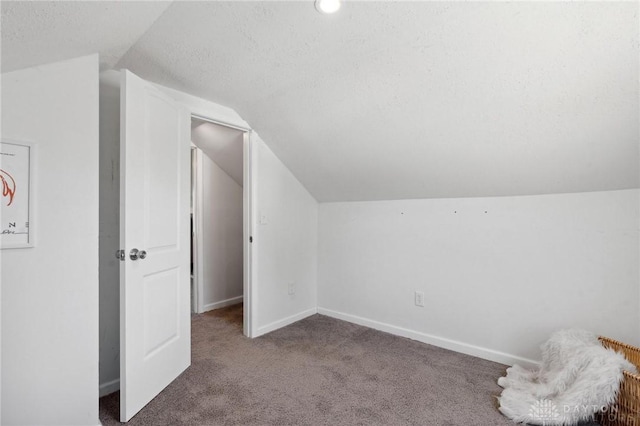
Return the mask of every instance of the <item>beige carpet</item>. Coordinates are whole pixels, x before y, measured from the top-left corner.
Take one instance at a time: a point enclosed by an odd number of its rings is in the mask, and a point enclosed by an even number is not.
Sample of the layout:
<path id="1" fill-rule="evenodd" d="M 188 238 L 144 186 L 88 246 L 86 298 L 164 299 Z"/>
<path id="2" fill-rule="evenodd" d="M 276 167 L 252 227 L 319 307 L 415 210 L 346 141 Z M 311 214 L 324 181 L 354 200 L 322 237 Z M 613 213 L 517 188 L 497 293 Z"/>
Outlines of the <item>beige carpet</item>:
<path id="1" fill-rule="evenodd" d="M 503 365 L 471 357 L 319 315 L 313 316 L 257 339 L 247 339 L 241 334 L 242 305 L 232 307 L 192 317 L 192 366 L 129 422 L 130 426 L 231 425 L 469 425 L 489 426 L 513 424 L 497 411 L 495 397 L 501 390 L 494 382 L 506 369 Z M 100 418 L 104 426 L 118 425 L 118 393 L 100 399 Z"/>

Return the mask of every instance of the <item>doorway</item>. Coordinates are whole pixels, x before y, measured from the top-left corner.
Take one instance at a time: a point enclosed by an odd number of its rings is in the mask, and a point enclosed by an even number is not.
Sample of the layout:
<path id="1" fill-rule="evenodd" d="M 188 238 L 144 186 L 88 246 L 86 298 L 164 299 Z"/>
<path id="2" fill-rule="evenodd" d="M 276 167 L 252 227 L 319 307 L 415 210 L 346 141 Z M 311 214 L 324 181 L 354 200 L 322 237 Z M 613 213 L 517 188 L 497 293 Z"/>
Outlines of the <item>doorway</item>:
<path id="1" fill-rule="evenodd" d="M 244 208 L 244 152 L 246 130 L 231 127 L 197 117 L 191 117 L 191 162 L 192 166 L 191 181 L 191 308 L 193 315 L 233 306 L 240 308 L 244 300 Z"/>
<path id="2" fill-rule="evenodd" d="M 189 365 L 190 339 L 175 339 L 175 331 L 165 319 L 176 318 L 174 301 L 179 302 L 179 336 L 190 336 L 189 250 L 190 246 L 189 218 L 190 168 L 188 145 L 193 124 L 209 122 L 229 128 L 239 134 L 242 181 L 242 232 L 238 238 L 242 247 L 243 269 L 241 277 L 243 289 L 237 294 L 244 308 L 242 322 L 244 335 L 254 337 L 253 326 L 255 285 L 252 281 L 255 259 L 250 242 L 255 220 L 255 171 L 256 163 L 255 136 L 246 123 L 232 114 L 221 114 L 216 105 L 146 82 L 127 71 L 109 71 L 101 75 L 100 86 L 100 355 L 100 397 L 119 391 L 120 408 L 127 406 L 131 410 L 120 418 L 130 418 L 147 401 L 151 400 L 167 384 Z M 165 241 L 147 243 L 149 236 L 158 239 L 159 232 L 148 232 L 142 237 L 122 239 L 124 222 L 119 214 L 140 211 L 128 205 L 123 208 L 123 175 L 131 183 L 142 182 L 139 173 L 146 167 L 135 167 L 128 173 L 122 172 L 147 147 L 152 158 L 164 160 L 155 169 L 155 177 L 144 185 L 152 185 L 157 196 L 149 201 L 162 200 L 172 194 L 176 181 L 181 182 L 177 203 L 179 214 L 171 216 L 172 208 L 154 208 L 147 219 L 153 219 L 156 228 L 162 229 L 156 218 L 180 222 L 174 236 L 181 237 L 177 246 L 182 247 L 179 279 L 160 285 L 166 297 L 150 311 L 142 303 L 127 296 L 127 290 L 141 289 L 145 286 L 124 284 L 123 278 L 128 278 L 126 266 L 147 267 L 167 251 Z M 152 327 L 159 332 L 151 336 L 152 346 L 153 357 L 146 357 L 143 361 L 159 359 L 157 349 L 180 341 L 180 366 L 173 368 L 177 357 L 169 357 L 161 362 L 154 361 L 159 370 L 148 376 L 152 379 L 138 380 L 136 384 L 148 387 L 160 377 L 163 381 L 136 401 L 127 402 L 127 396 L 140 396 L 140 389 L 135 388 L 135 375 L 144 370 L 143 365 L 129 362 L 129 356 L 145 352 L 131 350 L 134 343 L 150 340 L 145 335 Z M 160 138 L 168 145 L 174 144 L 165 135 L 180 133 L 177 142 L 178 156 L 172 157 L 173 148 L 161 150 Z M 176 117 L 157 119 L 148 109 L 154 105 L 164 113 L 175 112 Z M 150 246 L 154 251 L 144 258 L 130 259 L 130 251 L 134 248 L 148 252 Z M 153 275 L 151 279 L 166 276 L 167 263 L 159 262 L 160 273 Z M 175 298 L 169 284 L 179 281 L 179 294 Z M 176 166 L 182 172 L 175 181 L 166 177 L 177 174 Z M 131 146 L 139 148 L 133 154 L 125 150 Z M 145 220 L 141 226 L 131 226 L 134 231 L 145 228 Z M 151 321 L 144 321 L 142 315 L 152 316 Z M 229 122 L 215 121 L 220 116 Z M 175 129 L 166 130 L 172 122 Z M 137 137 L 129 137 L 134 129 Z M 133 197 L 132 202 L 144 197 Z M 142 192 L 148 196 L 148 187 Z"/>

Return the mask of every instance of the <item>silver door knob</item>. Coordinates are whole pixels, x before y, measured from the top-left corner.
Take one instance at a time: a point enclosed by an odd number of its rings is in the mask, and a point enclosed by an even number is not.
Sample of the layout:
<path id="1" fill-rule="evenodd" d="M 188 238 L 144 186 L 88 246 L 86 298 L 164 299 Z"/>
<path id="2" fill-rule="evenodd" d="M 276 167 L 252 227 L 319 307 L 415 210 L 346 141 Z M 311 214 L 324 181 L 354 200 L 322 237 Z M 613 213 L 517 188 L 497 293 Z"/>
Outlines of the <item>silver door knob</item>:
<path id="1" fill-rule="evenodd" d="M 138 249 L 135 248 L 131 250 L 129 254 L 130 259 L 135 261 L 136 260 L 139 258 L 139 253 Z M 146 257 L 146 252 L 145 255 Z"/>
<path id="2" fill-rule="evenodd" d="M 135 248 L 130 251 L 129 255 L 130 259 L 135 261 L 136 260 L 140 259 L 141 260 L 146 258 L 148 253 L 144 250 L 139 250 Z"/>

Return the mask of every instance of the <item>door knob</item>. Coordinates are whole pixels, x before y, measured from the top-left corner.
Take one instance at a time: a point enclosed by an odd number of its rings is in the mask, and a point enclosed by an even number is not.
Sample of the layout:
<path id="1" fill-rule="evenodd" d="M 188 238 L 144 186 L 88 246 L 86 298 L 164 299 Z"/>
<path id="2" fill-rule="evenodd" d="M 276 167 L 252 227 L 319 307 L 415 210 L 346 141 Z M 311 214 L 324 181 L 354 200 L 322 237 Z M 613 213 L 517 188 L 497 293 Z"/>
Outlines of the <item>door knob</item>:
<path id="1" fill-rule="evenodd" d="M 140 259 L 141 260 L 146 258 L 148 253 L 144 250 L 139 250 L 135 248 L 130 251 L 129 256 L 131 260 L 136 260 Z"/>
<path id="2" fill-rule="evenodd" d="M 129 254 L 130 259 L 135 261 L 136 260 L 139 258 L 139 253 L 138 249 L 135 248 L 131 250 Z"/>

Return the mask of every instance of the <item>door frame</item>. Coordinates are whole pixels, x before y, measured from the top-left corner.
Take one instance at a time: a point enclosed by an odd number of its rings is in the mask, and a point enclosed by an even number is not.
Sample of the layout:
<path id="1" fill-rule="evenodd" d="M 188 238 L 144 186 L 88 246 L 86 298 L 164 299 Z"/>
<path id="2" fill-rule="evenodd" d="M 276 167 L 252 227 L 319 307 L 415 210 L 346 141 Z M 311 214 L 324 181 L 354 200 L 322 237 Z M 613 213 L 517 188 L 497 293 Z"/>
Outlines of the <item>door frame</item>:
<path id="1" fill-rule="evenodd" d="M 257 270 L 256 243 L 254 238 L 255 234 L 255 222 L 257 215 L 256 209 L 257 203 L 257 151 L 254 132 L 250 130 L 243 135 L 243 232 L 244 236 L 243 245 L 243 300 L 244 304 L 243 315 L 243 332 L 245 336 L 252 338 L 257 336 L 257 278 L 255 274 Z"/>
<path id="2" fill-rule="evenodd" d="M 203 200 L 202 185 L 202 155 L 201 150 L 191 143 L 191 180 L 192 178 L 191 187 L 191 209 L 191 221 L 192 219 L 191 239 L 192 259 L 195 263 L 192 273 L 193 284 L 192 291 L 192 307 L 195 313 L 201 313 L 204 311 L 203 307 L 202 296 L 204 291 L 203 278 L 203 243 L 200 237 L 202 233 L 203 227 L 202 219 L 203 215 L 202 198 Z"/>
<path id="3" fill-rule="evenodd" d="M 253 131 L 243 123 L 230 123 L 215 113 L 198 110 L 194 110 L 187 102 L 186 106 L 190 109 L 192 119 L 196 119 L 238 130 L 243 131 L 243 270 L 243 334 L 251 338 L 256 336 L 255 324 L 256 296 L 257 291 L 253 272 L 255 271 L 255 261 L 253 237 L 254 233 L 255 213 L 256 175 L 255 168 L 257 164 L 255 155 Z M 202 157 L 202 150 L 196 149 L 196 176 L 194 210 L 194 229 L 196 236 L 195 244 L 196 248 L 195 258 L 196 264 L 194 270 L 194 287 L 197 292 L 196 299 L 197 313 L 202 313 L 204 309 L 202 294 L 204 289 L 203 278 L 203 240 L 196 235 L 202 235 L 203 225 L 203 218 Z"/>

